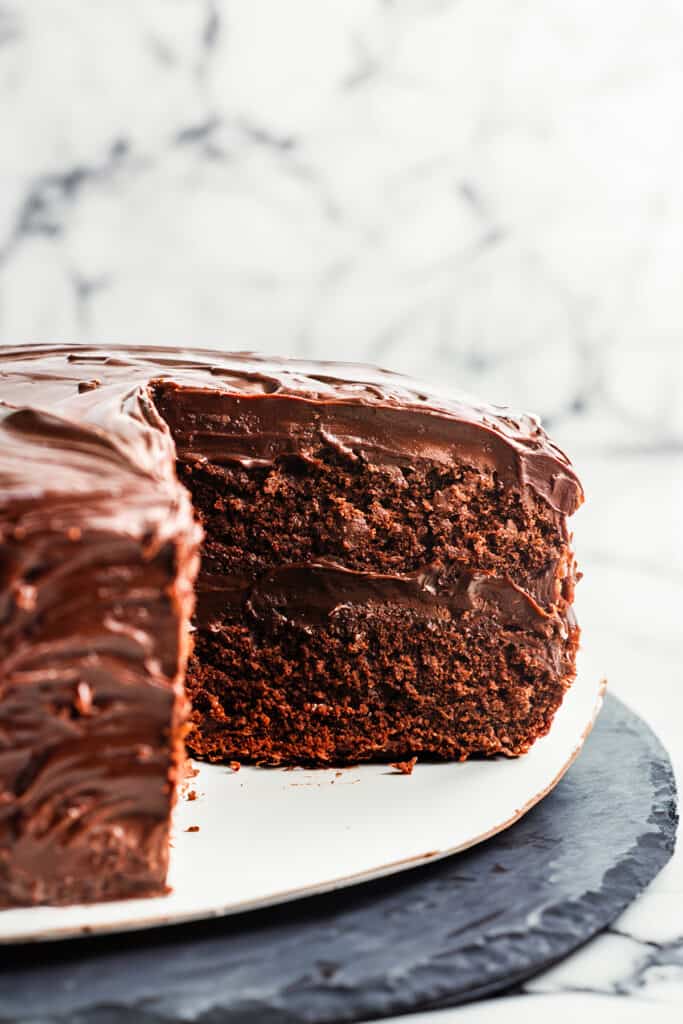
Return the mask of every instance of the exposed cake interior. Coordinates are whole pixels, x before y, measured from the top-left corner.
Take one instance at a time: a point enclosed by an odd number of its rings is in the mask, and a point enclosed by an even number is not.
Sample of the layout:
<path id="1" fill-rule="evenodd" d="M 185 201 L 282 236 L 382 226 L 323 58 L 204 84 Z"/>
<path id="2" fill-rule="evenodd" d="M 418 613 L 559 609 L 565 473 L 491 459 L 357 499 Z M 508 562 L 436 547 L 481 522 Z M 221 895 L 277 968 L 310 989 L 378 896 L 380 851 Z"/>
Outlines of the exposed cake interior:
<path id="1" fill-rule="evenodd" d="M 193 753 L 214 760 L 238 759 L 263 763 L 340 763 L 417 754 L 459 758 L 475 753 L 522 754 L 548 727 L 573 674 L 577 633 L 567 611 L 572 596 L 573 570 L 564 517 L 540 497 L 507 487 L 496 472 L 457 458 L 445 461 L 399 448 L 389 453 L 343 442 L 319 423 L 309 431 L 307 413 L 295 409 L 298 430 L 274 431 L 275 423 L 292 417 L 292 409 L 272 396 L 197 395 L 197 390 L 164 383 L 155 389 L 155 403 L 176 441 L 178 478 L 187 486 L 205 534 L 197 586 L 194 644 L 185 682 L 193 707 L 189 746 Z"/>

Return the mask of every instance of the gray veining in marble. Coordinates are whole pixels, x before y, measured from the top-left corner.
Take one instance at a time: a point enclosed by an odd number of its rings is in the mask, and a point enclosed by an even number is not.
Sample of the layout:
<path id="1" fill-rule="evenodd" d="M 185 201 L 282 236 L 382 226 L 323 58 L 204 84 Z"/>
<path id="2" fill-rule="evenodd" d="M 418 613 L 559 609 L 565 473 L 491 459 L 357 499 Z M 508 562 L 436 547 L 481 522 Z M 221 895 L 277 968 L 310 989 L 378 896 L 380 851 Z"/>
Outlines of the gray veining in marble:
<path id="1" fill-rule="evenodd" d="M 2 0 L 0 24 L 0 338 L 189 342 L 375 360 L 430 378 L 448 379 L 500 401 L 535 408 L 566 438 L 630 447 L 683 444 L 683 305 L 680 298 L 683 200 L 679 127 L 683 111 L 683 8 L 673 0 L 607 0 L 603 3 L 493 0 L 291 0 L 286 5 L 260 0 Z"/>
<path id="2" fill-rule="evenodd" d="M 96 0 L 0 0 L 0 343 L 30 340 L 177 342 L 376 361 L 539 412 L 577 460 L 590 499 L 574 523 L 584 579 L 578 592 L 588 656 L 617 693 L 644 715 L 670 750 L 680 779 L 683 768 L 680 610 L 683 605 L 683 188 L 683 6 L 675 0 L 349 0 Z M 549 999 L 555 1021 L 593 990 L 612 1006 L 670 1007 L 683 1001 L 683 858 L 677 853 L 671 865 L 609 932 L 517 994 L 520 1022 Z"/>

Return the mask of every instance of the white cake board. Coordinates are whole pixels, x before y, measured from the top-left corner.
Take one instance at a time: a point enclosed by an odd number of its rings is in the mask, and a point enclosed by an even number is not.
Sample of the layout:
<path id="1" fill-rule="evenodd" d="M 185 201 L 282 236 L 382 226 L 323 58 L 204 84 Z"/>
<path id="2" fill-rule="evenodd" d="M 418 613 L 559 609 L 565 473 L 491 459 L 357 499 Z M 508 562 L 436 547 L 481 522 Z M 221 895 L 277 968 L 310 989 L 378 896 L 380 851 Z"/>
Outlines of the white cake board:
<path id="1" fill-rule="evenodd" d="M 237 913 L 335 889 L 398 872 L 464 850 L 510 826 L 555 786 L 579 752 L 599 712 L 605 685 L 594 671 L 580 662 L 579 675 L 557 715 L 550 733 L 519 759 L 474 760 L 463 763 L 418 763 L 411 775 L 402 775 L 387 765 L 366 765 L 342 770 L 264 769 L 245 767 L 236 773 L 225 767 L 195 763 L 198 773 L 185 789 L 197 792 L 197 800 L 182 796 L 176 809 L 168 896 L 63 908 L 43 907 L 0 911 L 0 943 L 52 940 L 82 935 L 138 929 Z"/>

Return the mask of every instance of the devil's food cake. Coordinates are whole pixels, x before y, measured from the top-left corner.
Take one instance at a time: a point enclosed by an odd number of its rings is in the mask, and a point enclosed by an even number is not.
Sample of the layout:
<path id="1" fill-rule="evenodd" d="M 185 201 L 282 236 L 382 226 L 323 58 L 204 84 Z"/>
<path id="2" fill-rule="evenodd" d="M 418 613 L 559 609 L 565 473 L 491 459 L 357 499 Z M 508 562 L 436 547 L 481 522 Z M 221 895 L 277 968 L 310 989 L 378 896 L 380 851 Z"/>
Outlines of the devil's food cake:
<path id="1" fill-rule="evenodd" d="M 169 819 L 185 751 L 212 761 L 318 765 L 523 753 L 546 731 L 574 676 L 578 631 L 571 609 L 576 574 L 566 519 L 582 501 L 582 489 L 565 455 L 552 444 L 533 418 L 419 389 L 404 378 L 368 368 L 179 350 L 32 346 L 0 350 L 0 906 L 74 902 L 163 893 L 167 866 Z"/>

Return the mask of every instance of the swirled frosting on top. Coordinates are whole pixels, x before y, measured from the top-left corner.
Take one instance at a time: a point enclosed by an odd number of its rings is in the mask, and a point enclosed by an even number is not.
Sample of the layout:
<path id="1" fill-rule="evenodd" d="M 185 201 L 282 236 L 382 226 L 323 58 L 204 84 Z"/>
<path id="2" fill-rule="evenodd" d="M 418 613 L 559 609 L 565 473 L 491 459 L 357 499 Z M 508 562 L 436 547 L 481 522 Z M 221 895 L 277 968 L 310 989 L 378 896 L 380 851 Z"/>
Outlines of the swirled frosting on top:
<path id="1" fill-rule="evenodd" d="M 383 464 L 421 458 L 446 465 L 457 460 L 495 472 L 504 483 L 524 495 L 534 492 L 559 513 L 570 516 L 583 501 L 583 490 L 568 458 L 547 436 L 536 417 L 422 385 L 400 375 L 362 365 L 281 359 L 244 353 L 122 346 L 107 347 L 34 345 L 4 348 L 0 353 L 0 504 L 35 499 L 58 487 L 75 494 L 97 491 L 122 498 L 121 489 L 139 476 L 155 479 L 167 529 L 178 527 L 167 516 L 169 504 L 181 516 L 188 514 L 173 472 L 174 450 L 169 431 L 154 407 L 154 386 L 165 381 L 191 391 L 195 410 L 208 416 L 222 394 L 233 396 L 237 429 L 201 437 L 204 453 L 215 459 L 268 462 L 314 436 Z M 110 523 L 112 508 L 101 509 Z M 192 449 L 191 428 L 185 446 Z M 97 515 L 89 501 L 88 515 Z"/>

